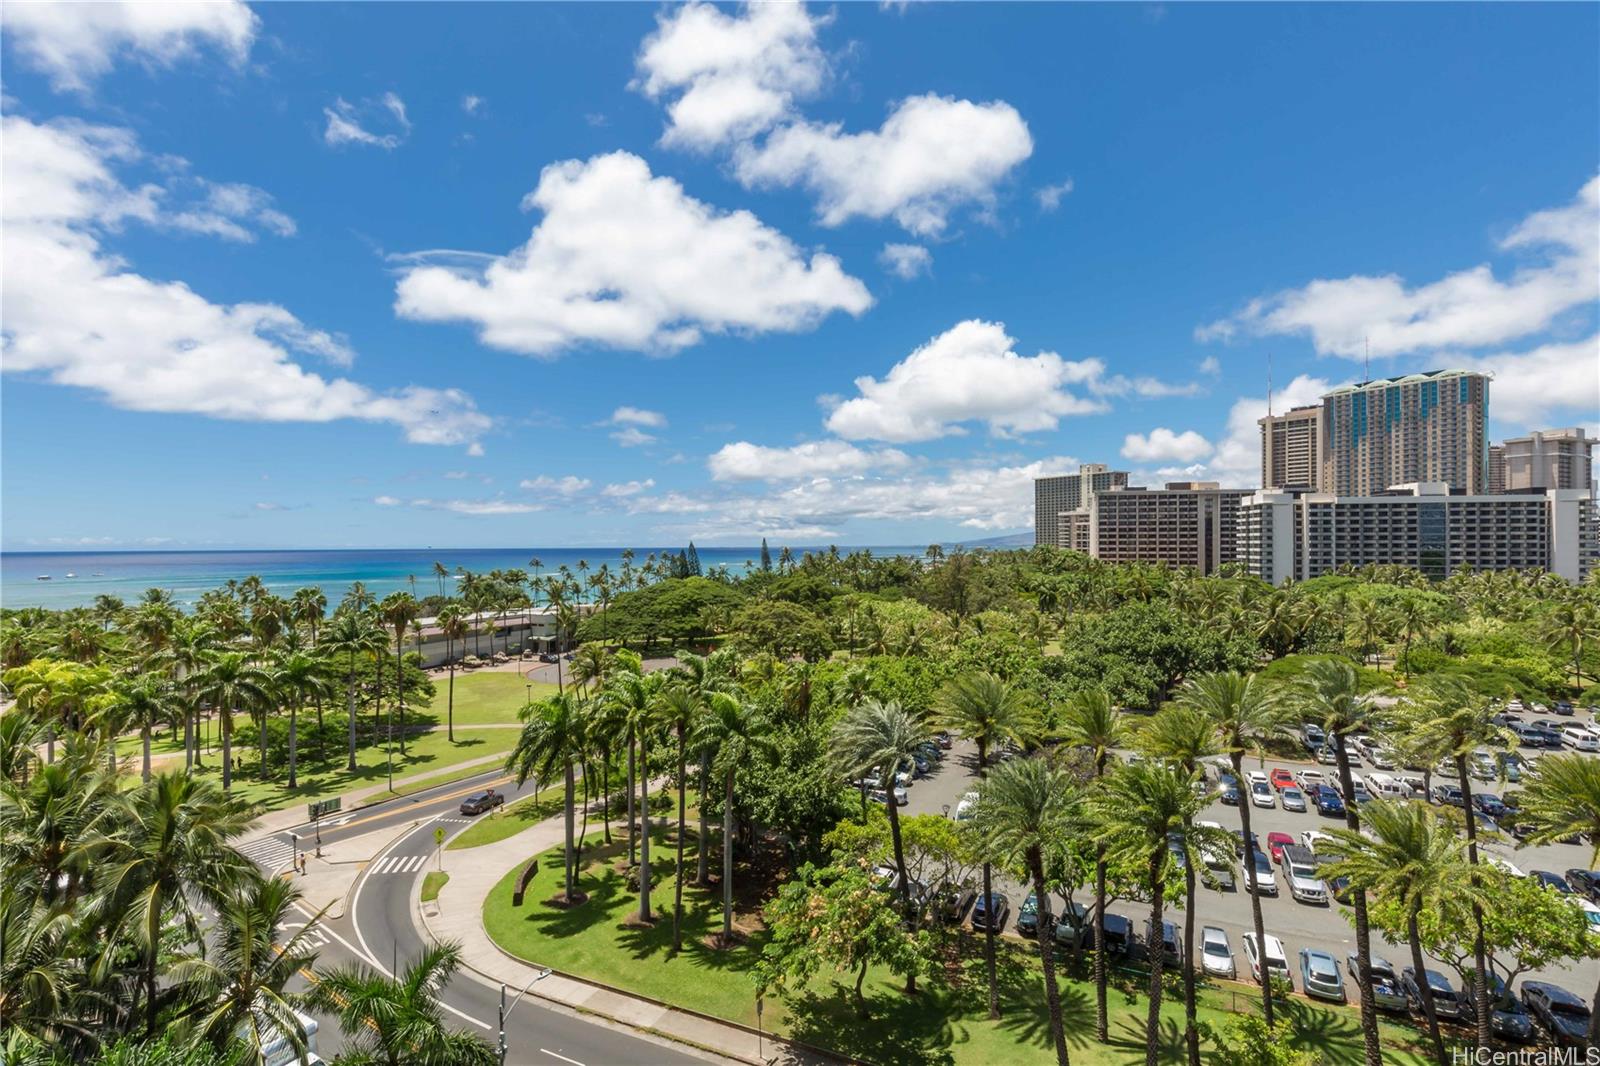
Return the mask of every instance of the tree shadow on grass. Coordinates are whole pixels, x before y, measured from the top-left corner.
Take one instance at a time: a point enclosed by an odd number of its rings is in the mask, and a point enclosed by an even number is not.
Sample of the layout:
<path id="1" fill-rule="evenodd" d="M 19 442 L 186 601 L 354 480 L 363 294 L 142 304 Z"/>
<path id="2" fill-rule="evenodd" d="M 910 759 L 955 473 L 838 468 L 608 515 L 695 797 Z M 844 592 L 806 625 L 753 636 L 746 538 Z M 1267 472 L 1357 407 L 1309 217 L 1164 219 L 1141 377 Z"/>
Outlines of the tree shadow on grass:
<path id="1" fill-rule="evenodd" d="M 1035 979 L 1022 995 L 1010 995 L 1003 1000 L 1000 1028 L 1013 1034 L 1018 1040 L 1047 1049 L 1052 1046 L 1048 1006 L 1046 1002 L 1042 975 L 1035 975 Z M 1076 986 L 1058 986 L 1062 1010 L 1063 1028 L 1066 1040 L 1070 1047 L 1081 1047 L 1093 1042 L 1095 1013 L 1092 993 Z"/>
<path id="2" fill-rule="evenodd" d="M 954 1062 L 952 1046 L 968 1038 L 947 990 L 928 988 L 910 997 L 896 985 L 870 979 L 866 988 L 869 1016 L 863 1019 L 855 1012 L 853 984 L 833 979 L 783 996 L 790 1020 L 790 1034 L 794 1039 L 829 1049 L 853 1059 L 879 1064 L 930 1064 L 948 1066 Z"/>
<path id="3" fill-rule="evenodd" d="M 1132 1062 L 1141 1060 L 1145 1057 L 1147 1044 L 1146 1028 L 1142 1014 L 1125 1016 L 1116 1022 L 1110 1034 L 1110 1047 L 1127 1056 L 1127 1061 Z M 1158 1047 L 1158 1062 L 1184 1064 L 1187 1060 L 1183 1022 L 1176 1018 L 1164 1016 L 1159 1020 Z"/>

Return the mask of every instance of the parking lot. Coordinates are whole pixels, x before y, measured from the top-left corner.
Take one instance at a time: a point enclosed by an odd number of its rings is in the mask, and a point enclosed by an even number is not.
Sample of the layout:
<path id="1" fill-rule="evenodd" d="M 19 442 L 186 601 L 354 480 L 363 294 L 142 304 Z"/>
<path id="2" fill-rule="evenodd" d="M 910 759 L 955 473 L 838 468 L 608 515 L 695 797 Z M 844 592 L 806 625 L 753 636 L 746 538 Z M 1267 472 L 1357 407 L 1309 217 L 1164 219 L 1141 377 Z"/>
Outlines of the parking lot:
<path id="1" fill-rule="evenodd" d="M 1318 906 L 1293 900 L 1282 872 L 1275 872 L 1280 894 L 1261 897 L 1265 932 L 1281 938 L 1299 989 L 1297 952 L 1304 947 L 1325 949 L 1342 962 L 1355 947 L 1353 927 L 1337 903 Z M 910 787 L 905 814 L 954 814 L 962 795 L 975 786 L 976 754 L 972 744 L 958 738 L 944 760 Z M 1221 890 L 1198 886 L 1197 943 L 1199 926 L 1217 925 L 1227 932 L 1241 976 L 1249 976 L 1241 939 L 1252 927 L 1250 897 L 1240 888 Z M 1514 837 L 1506 833 L 1498 840 L 1480 841 L 1481 854 L 1500 858 L 1527 872 L 1546 869 L 1560 875 L 1572 867 L 1590 868 L 1591 850 L 1587 844 L 1559 844 L 1518 848 Z M 1272 808 L 1252 807 L 1252 831 L 1259 835 L 1264 851 L 1269 832 L 1281 831 L 1299 840 L 1303 831 L 1343 827 L 1344 819 L 1319 815 L 1312 803 L 1306 813 L 1289 812 L 1276 803 Z M 1600 975 L 1600 960 L 1586 960 L 1538 972 L 1538 979 L 1553 981 L 1589 1001 Z M 1020 881 L 995 871 L 995 891 L 1005 893 L 1012 905 L 1006 933 L 1014 936 L 1016 912 L 1028 892 Z M 1301 760 L 1246 761 L 1244 769 L 1320 770 L 1332 782 L 1337 772 L 1308 758 Z M 1239 809 L 1214 800 L 1200 816 L 1235 831 L 1239 826 Z M 1399 969 L 1409 965 L 1409 945 L 1387 943 L 1375 933 L 1373 950 Z M 1107 911 L 1124 915 L 1142 932 L 1148 913 L 1148 906 L 1135 902 L 1116 902 Z M 1517 786 L 1474 780 L 1474 791 L 1496 792 Z M 1531 762 L 1546 753 L 1522 747 L 1518 753 Z M 1581 708 L 1574 717 L 1561 719 L 1562 724 L 1592 720 Z M 1169 907 L 1169 920 L 1182 922 L 1181 908 Z M 1208 777 L 1215 788 L 1217 769 L 1208 765 Z M 1092 902 L 1085 888 L 1074 899 Z M 1052 911 L 1060 911 L 1060 897 L 1052 897 Z M 1235 879 L 1242 887 L 1242 873 L 1234 866 Z M 1523 713 L 1526 720 L 1552 716 Z M 1373 772 L 1370 763 L 1356 774 Z"/>

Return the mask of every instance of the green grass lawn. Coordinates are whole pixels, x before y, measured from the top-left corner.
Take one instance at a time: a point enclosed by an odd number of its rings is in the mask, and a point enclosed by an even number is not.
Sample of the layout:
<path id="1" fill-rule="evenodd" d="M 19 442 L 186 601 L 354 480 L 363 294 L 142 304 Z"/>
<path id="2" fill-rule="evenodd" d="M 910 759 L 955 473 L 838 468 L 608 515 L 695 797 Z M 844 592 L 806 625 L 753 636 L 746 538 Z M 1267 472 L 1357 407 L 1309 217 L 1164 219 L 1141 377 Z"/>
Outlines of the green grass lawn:
<path id="1" fill-rule="evenodd" d="M 420 892 L 420 899 L 424 902 L 435 900 L 440 890 L 450 877 L 448 873 L 435 870 L 426 872 Z"/>
<path id="2" fill-rule="evenodd" d="M 269 769 L 279 780 L 264 782 L 255 779 L 256 749 L 235 744 L 233 752 L 244 760 L 244 772 L 235 775 L 233 793 L 260 804 L 269 810 L 342 794 L 353 789 L 388 780 L 388 763 L 382 747 L 358 748 L 358 767 L 354 773 L 346 771 L 343 749 L 330 750 L 330 764 L 316 763 L 314 750 L 301 749 L 298 787 L 291 791 L 284 783 L 285 768 L 274 764 Z M 461 731 L 454 742 L 447 740 L 443 729 L 411 738 L 404 758 L 395 747 L 394 773 L 395 779 L 435 771 L 444 771 L 465 760 L 509 752 L 519 735 L 516 729 Z M 206 758 L 205 774 L 220 778 L 220 752 Z M 409 792 L 445 783 L 449 778 L 442 775 L 412 787 Z M 483 771 L 483 767 L 464 771 L 462 777 Z"/>
<path id="3" fill-rule="evenodd" d="M 729 951 L 712 950 L 703 939 L 720 928 L 720 898 L 686 884 L 683 952 L 671 954 L 672 878 L 659 879 L 652 900 L 658 919 L 652 928 L 623 924 L 638 908 L 638 898 L 613 866 L 626 843 L 600 847 L 593 833 L 581 887 L 591 898 L 579 908 L 565 909 L 545 903 L 561 889 L 560 849 L 539 856 L 540 870 L 521 909 L 510 906 L 517 868 L 493 888 L 484 905 L 485 929 L 502 948 L 529 961 L 750 1026 L 756 1021 L 752 971 L 764 939 L 759 934 Z M 770 1030 L 869 1061 L 981 1066 L 1054 1062 L 1038 966 L 1031 948 L 1006 939 L 1000 973 L 1003 1019 L 988 1021 L 980 940 L 963 934 L 954 945 L 948 982 L 920 981 L 917 996 L 904 995 L 902 979 L 876 968 L 867 977 L 870 1018 L 858 1019 L 849 1000 L 850 975 L 822 979 L 767 1002 L 762 1023 Z M 1102 1046 L 1093 1040 L 1094 985 L 1085 972 L 1063 974 L 1061 986 L 1069 1045 L 1074 1063 L 1117 1064 L 1143 1061 L 1145 1009 L 1142 975 L 1122 974 L 1111 996 L 1111 1044 Z M 1361 1036 L 1355 1009 L 1322 1009 L 1297 998 L 1286 1007 L 1296 1018 L 1301 1044 L 1332 1062 L 1359 1061 Z M 1257 999 L 1240 985 L 1204 989 L 1198 1010 L 1201 1019 L 1220 1023 L 1232 1010 L 1256 1009 Z M 1182 997 L 1169 996 L 1162 1006 L 1164 1061 L 1182 1063 Z M 1425 1059 L 1404 1048 L 1417 1038 L 1412 1030 L 1385 1027 L 1386 1062 L 1421 1064 Z M 655 833 L 652 857 L 659 869 L 670 871 L 672 834 Z M 690 822 L 685 864 L 692 878 L 694 826 Z"/>
<path id="4" fill-rule="evenodd" d="M 479 817 L 473 825 L 450 841 L 446 850 L 468 849 L 496 842 L 516 834 L 560 812 L 564 793 L 564 785 L 560 784 L 545 789 L 534 795 L 523 797 L 485 816 Z"/>
<path id="5" fill-rule="evenodd" d="M 480 672 L 468 674 L 458 670 L 455 677 L 454 720 L 458 726 L 518 722 L 517 713 L 528 700 L 530 683 L 514 672 Z M 448 675 L 434 675 L 435 697 L 430 705 L 417 709 L 436 721 L 441 729 L 446 723 L 449 688 Z M 555 693 L 558 689 L 554 684 L 532 683 L 532 697 L 536 700 Z"/>

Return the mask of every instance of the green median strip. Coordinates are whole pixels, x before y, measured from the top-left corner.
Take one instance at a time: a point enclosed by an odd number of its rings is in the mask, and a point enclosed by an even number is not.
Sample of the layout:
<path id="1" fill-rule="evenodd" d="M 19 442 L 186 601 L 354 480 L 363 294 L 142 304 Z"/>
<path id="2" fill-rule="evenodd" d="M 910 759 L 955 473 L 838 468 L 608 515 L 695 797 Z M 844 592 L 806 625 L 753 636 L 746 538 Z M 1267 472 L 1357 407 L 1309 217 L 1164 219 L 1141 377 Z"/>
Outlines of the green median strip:
<path id="1" fill-rule="evenodd" d="M 421 890 L 421 902 L 428 902 L 436 899 L 440 890 L 449 879 L 450 874 L 439 871 L 430 871 L 425 874 Z"/>

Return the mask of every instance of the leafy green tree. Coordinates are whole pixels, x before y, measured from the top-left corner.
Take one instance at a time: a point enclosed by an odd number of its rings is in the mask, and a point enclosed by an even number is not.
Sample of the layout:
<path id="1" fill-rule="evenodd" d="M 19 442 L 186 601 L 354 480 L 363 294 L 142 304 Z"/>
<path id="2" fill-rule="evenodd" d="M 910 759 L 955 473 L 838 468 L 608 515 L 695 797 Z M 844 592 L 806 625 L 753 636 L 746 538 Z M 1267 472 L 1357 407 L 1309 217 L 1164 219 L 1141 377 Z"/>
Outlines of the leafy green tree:
<path id="1" fill-rule="evenodd" d="M 725 948 L 733 945 L 732 911 L 733 865 L 735 841 L 735 777 L 739 767 L 758 760 L 769 760 L 774 751 L 772 723 L 753 706 L 725 692 L 713 692 L 695 733 L 695 744 L 714 753 L 714 770 L 722 776 L 724 785 L 722 851 L 723 928 L 720 941 Z"/>
<path id="2" fill-rule="evenodd" d="M 221 652 L 213 658 L 198 679 L 199 694 L 219 710 L 223 749 L 222 784 L 225 790 L 231 789 L 233 768 L 232 753 L 233 719 L 241 709 L 265 705 L 270 699 L 271 680 L 267 672 L 252 664 L 244 652 Z"/>
<path id="3" fill-rule="evenodd" d="M 345 657 L 346 669 L 345 677 L 347 700 L 347 770 L 353 772 L 357 767 L 356 667 L 358 657 L 378 657 L 387 647 L 386 637 L 371 616 L 359 611 L 346 611 L 340 610 L 324 632 L 322 646 L 328 653 Z"/>
<path id="4" fill-rule="evenodd" d="M 584 756 L 587 734 L 586 712 L 574 694 L 568 691 L 529 704 L 522 709 L 523 729 L 507 759 L 506 768 L 517 776 L 519 788 L 531 777 L 546 782 L 561 774 L 564 781 L 565 848 L 564 853 L 564 900 L 570 904 L 580 902 L 581 898 L 576 889 L 577 867 L 575 834 L 575 766 Z"/>
<path id="5" fill-rule="evenodd" d="M 1069 1060 L 1056 975 L 1049 896 L 1046 890 L 1045 854 L 1069 834 L 1076 812 L 1076 796 L 1072 778 L 1040 756 L 1010 761 L 996 768 L 983 783 L 973 820 L 984 857 L 1009 869 L 1025 870 L 1030 879 L 1038 906 L 1037 938 L 1041 954 L 1051 1034 L 1058 1066 L 1068 1066 Z M 896 838 L 897 859 L 903 863 Z M 891 826 L 895 826 L 895 816 L 891 807 Z"/>
<path id="6" fill-rule="evenodd" d="M 1546 645 L 1554 649 L 1566 648 L 1573 668 L 1573 686 L 1580 689 L 1582 683 L 1582 657 L 1585 644 L 1600 631 L 1600 609 L 1595 602 L 1576 593 L 1571 593 L 1558 602 L 1546 617 L 1543 628 Z"/>
<path id="7" fill-rule="evenodd" d="M 498 1060 L 494 1047 L 475 1035 L 448 1027 L 438 996 L 461 966 L 460 946 L 446 943 L 431 947 L 393 979 L 358 964 L 320 972 L 310 1001 L 338 1017 L 350 1049 L 339 1058 L 366 1066 L 408 1066 L 413 1063 L 426 1063 L 432 1066 L 493 1066 Z"/>
<path id="8" fill-rule="evenodd" d="M 893 909 L 885 907 L 865 868 L 858 865 L 817 869 L 808 864 L 780 888 L 778 895 L 763 908 L 769 936 L 754 973 L 759 994 L 792 986 L 803 988 L 824 968 L 855 974 L 853 998 L 858 1017 L 868 1018 L 870 1011 L 862 988 L 870 965 L 885 965 L 897 974 L 914 975 L 921 963 L 914 941 Z"/>
<path id="9" fill-rule="evenodd" d="M 1314 1053 L 1296 1048 L 1292 1023 L 1286 1020 L 1276 1025 L 1269 1025 L 1263 1018 L 1250 1014 L 1232 1014 L 1219 1024 L 1201 1022 L 1201 1028 L 1213 1045 L 1212 1061 L 1218 1066 L 1321 1066 L 1323 1060 Z"/>
<path id="10" fill-rule="evenodd" d="M 778 600 L 751 603 L 737 612 L 732 619 L 739 647 L 752 651 L 765 651 L 781 660 L 796 654 L 811 662 L 823 660 L 833 649 L 833 641 L 827 625 L 815 614 L 796 604 Z"/>

